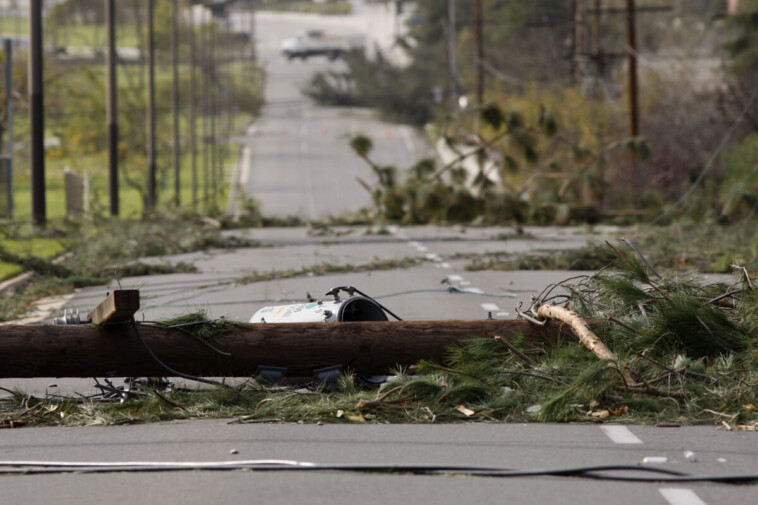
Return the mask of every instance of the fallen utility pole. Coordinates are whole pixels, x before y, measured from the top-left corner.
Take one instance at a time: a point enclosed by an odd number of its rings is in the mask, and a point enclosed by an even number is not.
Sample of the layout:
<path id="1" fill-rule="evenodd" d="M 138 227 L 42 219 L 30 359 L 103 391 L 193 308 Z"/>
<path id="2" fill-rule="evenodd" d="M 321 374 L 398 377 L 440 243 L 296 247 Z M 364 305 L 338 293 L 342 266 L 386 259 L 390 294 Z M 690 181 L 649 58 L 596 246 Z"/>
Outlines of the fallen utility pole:
<path id="1" fill-rule="evenodd" d="M 478 320 L 474 321 L 389 321 L 383 322 L 242 324 L 215 338 L 212 346 L 230 355 L 221 355 L 180 328 L 169 329 L 149 324 L 138 324 L 139 333 L 150 348 L 166 365 L 180 372 L 197 376 L 252 376 L 259 366 L 286 367 L 289 376 L 310 376 L 314 369 L 338 364 L 360 375 L 388 374 L 395 367 L 412 365 L 423 359 L 443 361 L 448 348 L 473 338 L 498 336 L 505 340 L 521 335 L 533 347 L 546 347 L 562 339 L 577 340 L 566 326 L 550 322 L 543 327 L 523 320 Z M 48 377 L 163 376 L 166 372 L 151 359 L 140 343 L 131 324 L 107 326 L 81 325 L 0 326 L 0 378 Z"/>

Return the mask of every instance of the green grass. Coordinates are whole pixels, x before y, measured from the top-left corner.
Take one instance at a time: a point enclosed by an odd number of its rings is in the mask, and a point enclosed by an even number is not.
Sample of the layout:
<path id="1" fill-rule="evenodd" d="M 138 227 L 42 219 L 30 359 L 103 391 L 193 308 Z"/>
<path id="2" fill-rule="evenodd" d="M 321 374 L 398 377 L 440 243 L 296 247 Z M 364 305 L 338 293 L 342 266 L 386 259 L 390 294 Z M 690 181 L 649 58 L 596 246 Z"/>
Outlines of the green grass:
<path id="1" fill-rule="evenodd" d="M 55 44 L 59 47 L 104 47 L 106 43 L 106 30 L 105 25 L 87 24 L 72 22 L 65 25 L 56 26 L 47 21 L 42 23 L 45 30 L 43 36 L 47 44 Z M 136 25 L 132 23 L 119 22 L 116 27 L 116 41 L 118 47 L 138 47 L 139 41 Z M 22 37 L 26 37 L 28 33 L 28 22 L 26 18 L 17 19 L 0 17 L 0 35 L 16 35 Z"/>
<path id="2" fill-rule="evenodd" d="M 109 210 L 108 185 L 108 170 L 105 150 L 96 155 L 77 152 L 74 139 L 66 135 L 76 135 L 65 131 L 67 119 L 53 117 L 47 121 L 47 138 L 58 137 L 63 147 L 48 149 L 45 164 L 45 176 L 47 215 L 50 220 L 58 220 L 66 217 L 64 193 L 64 172 L 67 166 L 73 172 L 82 176 L 88 172 L 91 183 L 91 211 L 104 216 Z M 170 110 L 165 107 L 159 108 L 157 167 L 157 188 L 159 209 L 174 206 L 174 178 L 172 162 Z M 126 218 L 139 217 L 143 211 L 142 198 L 139 191 L 127 183 L 124 171 L 128 169 L 131 178 L 144 188 L 146 184 L 145 168 L 134 169 L 135 159 L 144 159 L 145 154 L 131 151 L 122 146 L 119 167 L 121 172 L 119 184 L 120 216 Z M 228 192 L 228 179 L 217 181 L 215 194 L 211 178 L 206 192 L 203 182 L 203 147 L 201 142 L 203 118 L 198 117 L 195 122 L 198 141 L 197 160 L 198 208 L 206 211 L 221 210 L 225 209 Z M 31 213 L 31 200 L 29 160 L 18 151 L 14 164 L 14 221 L 27 222 Z M 186 117 L 186 110 L 182 109 L 179 126 L 182 149 L 180 156 L 180 200 L 182 208 L 188 209 L 192 207 L 192 180 L 191 157 L 188 150 L 189 124 Z M 256 72 L 251 78 L 248 65 L 239 63 L 232 66 L 231 71 L 238 81 L 245 79 L 247 89 L 262 89 L 263 74 Z M 235 144 L 226 144 L 219 149 L 220 164 L 227 176 L 231 171 L 225 169 L 236 163 L 239 146 Z M 251 114 L 242 112 L 233 117 L 231 128 L 232 134 L 243 131 L 252 119 Z M 24 115 L 15 115 L 16 142 L 21 142 L 28 129 L 28 118 Z M 172 79 L 169 70 L 163 67 L 157 74 L 157 82 L 167 87 Z M 227 118 L 220 116 L 217 125 L 219 134 L 223 134 Z M 130 69 L 121 69 L 119 81 L 123 87 L 127 86 L 126 72 Z M 99 67 L 93 70 L 97 74 L 102 74 L 103 70 Z M 66 79 L 78 79 L 75 73 Z M 124 139 L 122 132 L 122 144 L 130 139 Z"/>
<path id="3" fill-rule="evenodd" d="M 349 1 L 337 0 L 331 0 L 321 3 L 317 3 L 309 1 L 291 0 L 264 0 L 259 6 L 259 10 L 295 12 L 329 15 L 346 15 L 352 13 L 352 7 Z"/>
<path id="4" fill-rule="evenodd" d="M 29 238 L 3 238 L 0 242 L 0 247 L 13 254 L 20 256 L 31 256 L 47 260 L 52 259 L 61 254 L 66 250 L 65 244 L 59 239 L 39 237 L 33 237 Z M 24 268 L 16 264 L 0 261 L 0 281 L 14 276 L 23 272 Z"/>

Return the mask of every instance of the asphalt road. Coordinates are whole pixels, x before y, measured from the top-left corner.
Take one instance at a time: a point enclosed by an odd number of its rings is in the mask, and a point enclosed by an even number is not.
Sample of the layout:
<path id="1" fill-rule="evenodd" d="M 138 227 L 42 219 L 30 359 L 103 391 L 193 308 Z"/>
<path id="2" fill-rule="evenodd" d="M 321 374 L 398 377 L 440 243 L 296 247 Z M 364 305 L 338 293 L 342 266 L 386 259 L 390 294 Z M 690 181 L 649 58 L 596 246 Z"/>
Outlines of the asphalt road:
<path id="1" fill-rule="evenodd" d="M 43 460 L 70 461 L 166 461 L 170 462 L 284 459 L 324 464 L 365 464 L 472 465 L 524 469 L 547 469 L 602 465 L 643 465 L 646 457 L 666 458 L 655 466 L 695 474 L 741 474 L 758 471 L 758 453 L 754 433 L 728 432 L 717 426 L 662 428 L 632 426 L 507 424 L 411 425 L 292 425 L 228 424 L 230 419 L 126 426 L 0 430 L 0 461 Z M 611 235 L 614 229 L 530 229 L 520 237 L 511 228 L 394 227 L 386 234 L 360 227 L 314 230 L 307 228 L 273 228 L 230 232 L 259 241 L 262 247 L 214 251 L 154 259 L 160 262 L 190 261 L 198 267 L 199 273 L 120 279 L 121 287 L 141 289 L 143 305 L 138 317 L 161 319 L 203 308 L 212 316 L 246 320 L 261 306 L 301 301 L 309 295 L 318 297 L 334 286 L 353 285 L 374 296 L 405 320 L 515 318 L 515 308 L 552 283 L 561 281 L 577 272 L 472 271 L 466 268 L 476 256 L 488 252 L 518 252 L 573 248 Z M 699 505 L 755 502 L 755 487 L 696 483 L 636 483 L 565 477 L 500 478 L 371 474 L 336 471 L 200 471 L 128 473 L 124 471 L 104 474 L 20 475 L 0 477 L 0 504 L 44 503 L 69 504 L 104 502 L 111 504 L 156 503 L 368 503 L 414 502 L 419 503 L 583 503 Z M 367 203 L 367 194 L 353 181 L 356 175 L 369 178 L 368 168 L 349 151 L 343 135 L 363 130 L 375 139 L 380 162 L 402 165 L 427 148 L 414 133 L 367 118 L 365 113 L 315 107 L 296 94 L 296 84 L 313 70 L 340 65 L 319 60 L 287 63 L 275 54 L 276 39 L 321 18 L 267 16 L 258 18 L 261 57 L 269 67 L 269 105 L 245 142 L 248 150 L 236 175 L 250 194 L 261 202 L 265 213 L 311 218 L 353 210 Z M 424 260 L 414 267 L 385 270 L 379 267 L 354 273 L 339 272 L 243 283 L 252 273 L 295 272 L 300 268 L 374 265 L 410 258 Z M 0 385 L 36 394 L 92 390 L 92 379 L 39 379 L 31 380 L 3 379 Z M 118 284 L 88 288 L 52 302 L 45 321 L 66 307 L 86 313 Z M 341 28 L 368 26 L 365 18 L 339 21 Z M 689 461 L 684 451 L 693 452 L 697 461 Z"/>
<path id="2" fill-rule="evenodd" d="M 220 462 L 231 460 L 285 459 L 322 464 L 362 464 L 469 465 L 516 469 L 550 469 L 605 465 L 642 465 L 645 458 L 663 458 L 654 466 L 692 474 L 742 474 L 758 470 L 758 452 L 753 433 L 727 432 L 719 426 L 662 428 L 632 426 L 508 424 L 414 425 L 241 425 L 219 420 L 113 427 L 48 428 L 0 430 L 0 460 Z M 469 319 L 514 317 L 515 306 L 548 286 L 580 272 L 466 271 L 473 253 L 571 248 L 610 234 L 613 229 L 600 229 L 590 236 L 582 229 L 526 228 L 527 235 L 519 237 L 509 228 L 403 227 L 390 229 L 391 235 L 367 234 L 364 228 L 340 228 L 319 231 L 303 228 L 268 228 L 232 232 L 260 241 L 265 247 L 215 251 L 155 259 L 162 262 L 191 261 L 200 269 L 200 273 L 121 279 L 123 288 L 138 287 L 144 295 L 139 318 L 160 319 L 203 308 L 215 316 L 225 315 L 242 321 L 266 304 L 302 301 L 308 292 L 316 296 L 337 285 L 354 285 L 374 296 L 405 319 Z M 2 504 L 35 503 L 52 500 L 61 504 L 101 501 L 117 504 L 139 501 L 179 503 L 237 502 L 291 503 L 305 499 L 313 503 L 385 503 L 398 500 L 425 503 L 457 504 L 465 500 L 487 503 L 594 503 L 695 505 L 725 503 L 750 503 L 755 487 L 709 483 L 636 483 L 565 477 L 500 478 L 371 474 L 342 471 L 266 471 L 201 471 L 47 475 L 0 477 Z M 411 257 L 426 260 L 414 268 L 305 276 L 250 283 L 238 281 L 251 270 L 279 271 L 322 264 L 355 265 Z M 93 379 L 3 379 L 0 385 L 36 394 L 92 391 Z M 80 290 L 68 302 L 68 308 L 89 311 L 117 284 Z M 688 461 L 685 451 L 694 452 L 697 462 Z M 446 289 L 452 284 L 459 289 L 454 294 Z"/>
<path id="3" fill-rule="evenodd" d="M 0 435 L 0 460 L 124 462 L 213 462 L 275 459 L 330 465 L 448 465 L 541 470 L 601 466 L 653 467 L 699 475 L 723 475 L 756 473 L 755 434 L 722 432 L 714 427 L 668 428 L 578 425 L 474 424 L 444 425 L 253 425 L 231 424 L 226 419 L 136 426 L 5 430 Z M 431 476 L 306 470 L 265 472 L 197 471 L 8 476 L 0 477 L 0 491 L 3 505 L 54 503 L 61 505 L 88 503 L 285 503 L 342 504 L 433 503 L 457 505 L 462 502 L 523 504 L 610 503 L 621 505 L 654 505 L 745 504 L 754 502 L 755 487 L 707 483 L 633 483 L 574 477 L 541 476 L 514 478 Z M 617 476 L 656 476 L 641 471 L 605 473 Z M 659 464 L 642 463 L 647 458 L 658 458 Z"/>
<path id="4" fill-rule="evenodd" d="M 349 139 L 358 134 L 370 137 L 375 145 L 370 158 L 380 165 L 393 165 L 402 170 L 409 167 L 417 160 L 432 153 L 421 131 L 411 127 L 379 121 L 371 111 L 351 108 L 320 107 L 302 95 L 301 90 L 315 72 L 342 72 L 345 68 L 343 61 L 330 61 L 322 55 L 303 60 L 288 61 L 280 52 L 281 42 L 301 30 L 320 29 L 334 36 L 364 36 L 368 47 L 386 46 L 392 35 L 393 15 L 383 5 L 362 6 L 358 15 L 332 17 L 295 14 L 280 15 L 261 13 L 257 14 L 256 34 L 258 56 L 266 73 L 265 104 L 260 117 L 249 130 L 247 137 L 237 139 L 244 146 L 232 185 L 235 191 L 227 209 L 234 215 L 242 208 L 242 195 L 256 199 L 264 215 L 275 217 L 295 216 L 304 220 L 316 220 L 345 214 L 371 205 L 370 194 L 357 181 L 358 176 L 371 185 L 375 179 L 369 166 L 349 149 Z"/>

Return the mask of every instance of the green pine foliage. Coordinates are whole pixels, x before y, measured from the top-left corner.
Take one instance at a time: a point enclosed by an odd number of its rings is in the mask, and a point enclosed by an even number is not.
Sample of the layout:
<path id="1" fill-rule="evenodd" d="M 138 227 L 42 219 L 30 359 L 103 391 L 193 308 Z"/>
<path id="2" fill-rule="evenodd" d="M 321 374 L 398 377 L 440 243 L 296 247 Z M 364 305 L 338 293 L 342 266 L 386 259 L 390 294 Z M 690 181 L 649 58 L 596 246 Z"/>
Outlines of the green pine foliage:
<path id="1" fill-rule="evenodd" d="M 409 422 L 414 423 L 484 421 L 515 422 L 601 422 L 691 424 L 727 422 L 728 426 L 754 430 L 758 423 L 758 396 L 754 386 L 758 381 L 758 288 L 746 269 L 735 267 L 734 283 L 705 284 L 690 276 L 657 277 L 633 248 L 621 243 L 611 249 L 617 260 L 611 268 L 546 290 L 547 294 L 563 288 L 568 306 L 592 322 L 593 330 L 615 355 L 615 360 L 600 360 L 579 342 L 570 338 L 535 342 L 518 335 L 506 342 L 499 338 L 476 338 L 450 349 L 442 362 L 422 361 L 409 369 L 392 371 L 394 377 L 377 388 L 366 388 L 364 380 L 347 370 L 332 387 L 321 384 L 271 387 L 252 378 L 234 387 L 201 389 L 154 389 L 160 386 L 148 384 L 124 404 L 106 401 L 53 397 L 20 399 L 17 391 L 0 401 L 0 426 L 68 424 L 117 424 L 214 417 L 236 417 L 238 422 L 332 422 L 336 423 Z M 204 314 L 194 314 L 162 324 L 182 327 L 214 348 L 216 337 L 235 328 L 228 320 L 209 321 Z"/>

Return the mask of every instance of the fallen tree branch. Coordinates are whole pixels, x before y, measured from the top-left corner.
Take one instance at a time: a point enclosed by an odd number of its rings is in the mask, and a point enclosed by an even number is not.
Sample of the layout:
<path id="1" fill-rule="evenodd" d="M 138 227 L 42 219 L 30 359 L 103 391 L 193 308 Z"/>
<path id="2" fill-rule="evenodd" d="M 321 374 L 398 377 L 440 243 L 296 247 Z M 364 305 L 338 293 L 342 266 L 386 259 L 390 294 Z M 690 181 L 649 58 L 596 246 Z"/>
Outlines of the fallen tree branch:
<path id="1" fill-rule="evenodd" d="M 572 328 L 583 345 L 600 359 L 615 362 L 619 360 L 616 356 L 594 333 L 590 328 L 586 321 L 575 312 L 568 309 L 547 304 L 541 304 L 537 310 L 537 315 L 544 318 L 558 320 L 568 325 Z M 626 371 L 619 369 L 626 385 L 631 386 L 637 384 Z"/>
<path id="2" fill-rule="evenodd" d="M 536 364 L 531 358 L 512 344 L 499 336 L 494 336 L 493 338 L 507 348 L 511 353 L 516 355 L 523 360 L 532 365 Z"/>

